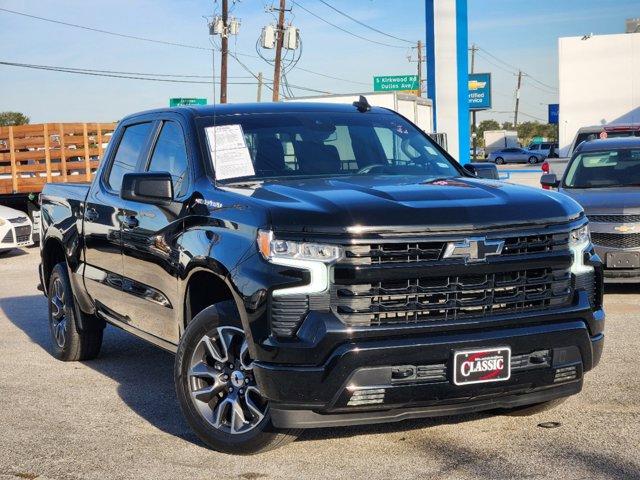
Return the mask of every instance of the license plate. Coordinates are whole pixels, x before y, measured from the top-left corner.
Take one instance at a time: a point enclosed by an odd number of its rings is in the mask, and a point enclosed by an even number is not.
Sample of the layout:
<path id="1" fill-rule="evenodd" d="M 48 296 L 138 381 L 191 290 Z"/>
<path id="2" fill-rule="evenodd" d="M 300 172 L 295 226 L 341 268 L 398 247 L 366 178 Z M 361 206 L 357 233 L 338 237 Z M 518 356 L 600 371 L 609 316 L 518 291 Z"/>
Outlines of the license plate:
<path id="1" fill-rule="evenodd" d="M 640 268 L 640 252 L 608 252 L 607 255 L 607 268 Z"/>
<path id="2" fill-rule="evenodd" d="M 509 347 L 494 348 L 462 351 L 454 352 L 453 384 L 457 385 L 462 385 L 503 381 L 510 379 L 510 363 L 511 351 Z"/>

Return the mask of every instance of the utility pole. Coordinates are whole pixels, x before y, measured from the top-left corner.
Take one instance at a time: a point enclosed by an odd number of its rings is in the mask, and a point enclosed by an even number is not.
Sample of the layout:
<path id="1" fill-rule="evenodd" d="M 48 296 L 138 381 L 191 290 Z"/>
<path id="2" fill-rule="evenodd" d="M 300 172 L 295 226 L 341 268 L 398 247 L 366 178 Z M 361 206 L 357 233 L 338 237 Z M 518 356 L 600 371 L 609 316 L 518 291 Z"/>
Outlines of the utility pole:
<path id="1" fill-rule="evenodd" d="M 417 53 L 418 59 L 417 57 L 418 79 L 418 92 L 419 90 L 418 96 L 422 97 L 422 84 L 423 80 L 422 76 L 423 68 L 423 56 L 422 52 L 423 46 L 421 39 L 417 43 Z"/>
<path id="2" fill-rule="evenodd" d="M 221 65 L 220 80 L 221 84 L 220 89 L 220 103 L 223 104 L 227 103 L 227 77 L 228 47 L 228 0 L 222 0 L 222 18 L 223 30 L 221 34 Z"/>
<path id="3" fill-rule="evenodd" d="M 515 109 L 514 112 L 514 128 L 518 127 L 517 126 L 518 116 L 519 105 L 522 76 L 523 75 L 522 71 L 518 71 L 518 75 L 516 91 Z"/>
<path id="4" fill-rule="evenodd" d="M 279 101 L 279 94 L 281 71 L 281 56 L 284 38 L 284 25 L 286 6 L 286 0 L 279 0 L 279 13 L 278 17 L 277 34 L 273 83 L 273 93 L 272 100 L 275 102 Z"/>
<path id="5" fill-rule="evenodd" d="M 477 133 L 476 112 L 474 108 L 471 113 L 472 113 L 472 142 L 473 150 L 472 157 L 474 161 L 477 159 Z M 469 72 L 473 74 L 475 69 L 475 54 L 478 48 L 474 43 L 471 48 L 471 72 Z"/>
<path id="6" fill-rule="evenodd" d="M 412 47 L 412 49 L 415 48 L 417 52 L 417 59 L 415 60 L 417 63 L 418 89 L 418 96 L 422 97 L 422 85 L 424 80 L 423 77 L 423 66 L 425 59 L 423 52 L 424 45 L 422 41 L 418 41 L 416 47 Z M 407 59 L 410 63 L 414 63 L 413 55 L 411 52 L 407 57 Z"/>
<path id="7" fill-rule="evenodd" d="M 257 97 L 257 102 L 261 102 L 262 87 L 263 81 L 263 76 L 262 72 L 258 72 L 258 76 Z"/>

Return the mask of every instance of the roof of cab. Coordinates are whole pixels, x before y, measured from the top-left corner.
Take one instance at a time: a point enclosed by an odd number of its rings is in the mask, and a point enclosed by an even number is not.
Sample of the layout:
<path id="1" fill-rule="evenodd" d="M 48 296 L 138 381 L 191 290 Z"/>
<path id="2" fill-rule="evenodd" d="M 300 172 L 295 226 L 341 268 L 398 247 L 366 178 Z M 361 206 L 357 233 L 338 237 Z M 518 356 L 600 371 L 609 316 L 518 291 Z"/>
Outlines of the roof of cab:
<path id="1" fill-rule="evenodd" d="M 610 150 L 634 148 L 640 148 L 640 137 L 627 136 L 629 137 L 619 137 L 603 139 L 596 139 L 582 142 L 576 149 L 576 152 L 584 152 L 595 151 Z"/>
<path id="2" fill-rule="evenodd" d="M 214 115 L 225 115 L 261 113 L 316 112 L 332 112 L 336 113 L 349 112 L 357 112 L 356 107 L 350 104 L 303 102 L 266 102 L 262 103 L 236 103 L 196 106 L 185 106 L 157 109 L 139 112 L 129 116 L 136 116 L 144 114 L 168 112 L 174 112 L 194 117 L 209 117 Z M 391 113 L 388 109 L 372 106 L 371 111 L 378 113 Z"/>

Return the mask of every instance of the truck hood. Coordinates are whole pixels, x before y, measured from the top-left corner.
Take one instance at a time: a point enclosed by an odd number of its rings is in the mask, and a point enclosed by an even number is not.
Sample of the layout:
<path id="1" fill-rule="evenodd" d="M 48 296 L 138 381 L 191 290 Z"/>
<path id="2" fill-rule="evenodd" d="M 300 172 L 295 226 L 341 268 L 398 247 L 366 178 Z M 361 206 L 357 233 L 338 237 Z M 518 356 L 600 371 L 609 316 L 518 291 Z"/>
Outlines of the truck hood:
<path id="1" fill-rule="evenodd" d="M 578 189 L 563 189 L 562 193 L 569 196 L 579 203 L 584 209 L 587 215 L 600 213 L 613 214 L 635 214 L 640 213 L 640 187 L 627 187 L 623 188 L 600 188 Z"/>
<path id="2" fill-rule="evenodd" d="M 347 177 L 266 182 L 245 189 L 232 189 L 238 193 L 242 193 L 269 209 L 275 231 L 343 232 L 349 229 L 356 231 L 363 226 L 373 230 L 377 227 L 419 227 L 420 231 L 441 230 L 465 230 L 490 227 L 559 222 L 581 215 L 581 206 L 566 196 L 536 188 L 508 184 L 503 182 L 462 177 L 436 181 L 432 179 L 414 176 L 351 176 Z"/>

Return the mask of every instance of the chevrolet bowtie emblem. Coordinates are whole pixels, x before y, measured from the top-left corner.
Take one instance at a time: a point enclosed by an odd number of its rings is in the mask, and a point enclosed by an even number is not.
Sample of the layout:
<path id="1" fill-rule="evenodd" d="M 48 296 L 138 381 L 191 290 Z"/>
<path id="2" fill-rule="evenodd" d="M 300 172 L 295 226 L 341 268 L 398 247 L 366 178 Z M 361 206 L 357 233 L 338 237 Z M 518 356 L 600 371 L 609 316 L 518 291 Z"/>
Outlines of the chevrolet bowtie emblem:
<path id="1" fill-rule="evenodd" d="M 464 258 L 466 262 L 473 262 L 486 261 L 486 257 L 490 255 L 500 255 L 504 246 L 504 240 L 487 240 L 483 237 L 472 237 L 459 242 L 449 242 L 446 247 L 443 258 Z"/>

